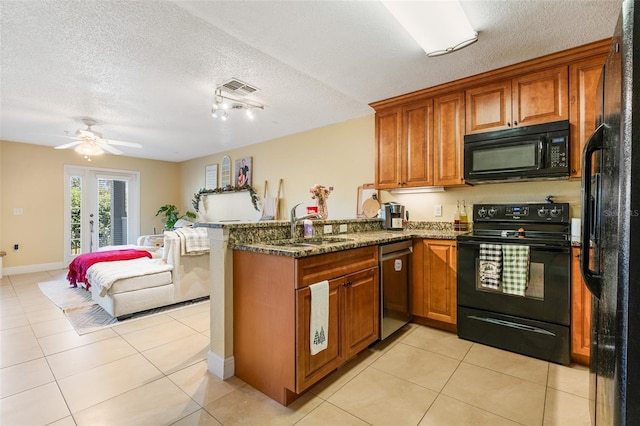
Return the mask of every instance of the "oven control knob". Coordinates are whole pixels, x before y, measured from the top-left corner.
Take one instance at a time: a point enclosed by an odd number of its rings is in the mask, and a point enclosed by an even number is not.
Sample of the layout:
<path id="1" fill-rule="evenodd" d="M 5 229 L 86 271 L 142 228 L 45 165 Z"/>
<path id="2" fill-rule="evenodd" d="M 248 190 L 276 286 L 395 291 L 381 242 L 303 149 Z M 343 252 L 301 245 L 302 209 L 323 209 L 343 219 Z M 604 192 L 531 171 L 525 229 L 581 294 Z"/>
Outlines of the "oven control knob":
<path id="1" fill-rule="evenodd" d="M 550 210 L 543 207 L 538 209 L 538 216 L 541 217 L 546 217 Z"/>
<path id="2" fill-rule="evenodd" d="M 498 211 L 495 207 L 491 207 L 488 211 L 489 218 L 490 217 L 495 217 L 497 215 Z"/>
<path id="3" fill-rule="evenodd" d="M 486 216 L 487 212 L 484 207 L 481 207 L 481 208 L 477 210 L 477 213 L 478 217 L 483 218 Z"/>
<path id="4" fill-rule="evenodd" d="M 562 208 L 554 207 L 551 211 L 550 213 L 552 217 L 559 217 L 562 212 Z"/>

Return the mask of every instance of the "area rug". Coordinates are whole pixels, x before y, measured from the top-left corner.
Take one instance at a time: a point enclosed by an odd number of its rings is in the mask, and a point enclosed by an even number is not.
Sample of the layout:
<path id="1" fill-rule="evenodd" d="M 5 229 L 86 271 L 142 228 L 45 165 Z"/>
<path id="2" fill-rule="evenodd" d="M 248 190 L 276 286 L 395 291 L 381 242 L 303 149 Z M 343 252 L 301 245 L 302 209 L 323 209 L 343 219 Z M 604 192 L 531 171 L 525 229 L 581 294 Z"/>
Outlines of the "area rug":
<path id="1" fill-rule="evenodd" d="M 80 286 L 76 288 L 71 287 L 66 279 L 39 283 L 38 285 L 43 294 L 48 297 L 51 301 L 63 311 L 66 317 L 79 335 L 86 334 L 103 328 L 112 327 L 120 324 L 155 315 L 166 313 L 194 305 L 208 302 L 208 297 L 148 310 L 133 314 L 129 317 L 121 319 L 112 316 L 94 301 L 91 297 L 91 293 Z"/>

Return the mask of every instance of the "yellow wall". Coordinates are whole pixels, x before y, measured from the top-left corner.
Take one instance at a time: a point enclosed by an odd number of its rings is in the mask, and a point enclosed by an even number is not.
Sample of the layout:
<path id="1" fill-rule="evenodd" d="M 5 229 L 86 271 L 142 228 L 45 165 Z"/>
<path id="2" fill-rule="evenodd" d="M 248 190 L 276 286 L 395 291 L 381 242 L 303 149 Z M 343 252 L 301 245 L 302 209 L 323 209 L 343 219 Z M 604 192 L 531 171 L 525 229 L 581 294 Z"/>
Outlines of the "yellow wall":
<path id="1" fill-rule="evenodd" d="M 179 164 L 175 163 L 109 155 L 94 158 L 92 162 L 88 162 L 72 150 L 55 150 L 50 147 L 2 141 L 0 145 L 0 249 L 7 252 L 3 264 L 3 268 L 58 263 L 63 262 L 64 256 L 63 214 L 64 190 L 64 166 L 68 165 L 134 171 L 140 172 L 141 208 L 140 228 L 142 235 L 151 233 L 154 226 L 162 230 L 161 218 L 154 215 L 160 206 L 168 203 L 179 205 L 181 190 Z M 13 208 L 23 208 L 23 215 L 13 216 Z M 18 252 L 12 251 L 15 243 L 21 245 Z"/>
<path id="2" fill-rule="evenodd" d="M 336 187 L 328 200 L 330 218 L 355 218 L 356 211 L 357 188 L 364 183 L 374 182 L 374 115 L 316 129 L 229 151 L 185 162 L 181 166 L 183 199 L 182 204 L 190 206 L 193 194 L 203 187 L 205 182 L 205 166 L 217 163 L 219 168 L 223 155 L 229 155 L 232 165 L 232 177 L 235 173 L 234 161 L 246 157 L 253 157 L 253 185 L 262 200 L 265 180 L 268 181 L 268 196 L 276 197 L 278 182 L 282 177 L 284 183 L 281 195 L 281 213 L 288 219 L 289 208 L 302 201 L 307 205 L 315 205 L 315 201 L 310 199 L 309 188 L 315 183 Z M 297 211 L 300 216 L 306 212 L 301 205 Z M 245 119 L 242 115 L 232 119 Z M 254 208 L 248 203 L 247 208 Z"/>

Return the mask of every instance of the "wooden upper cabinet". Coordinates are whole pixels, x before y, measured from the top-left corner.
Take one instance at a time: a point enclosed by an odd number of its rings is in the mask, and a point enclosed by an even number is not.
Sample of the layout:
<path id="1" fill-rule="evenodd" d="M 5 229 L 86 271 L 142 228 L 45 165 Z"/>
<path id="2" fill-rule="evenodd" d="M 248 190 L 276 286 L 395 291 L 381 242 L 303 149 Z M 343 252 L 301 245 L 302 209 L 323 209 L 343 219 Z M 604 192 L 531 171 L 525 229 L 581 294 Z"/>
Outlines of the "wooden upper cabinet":
<path id="1" fill-rule="evenodd" d="M 433 163 L 432 159 L 433 151 L 432 143 L 433 137 L 433 102 L 431 98 L 400 107 L 376 112 L 376 185 L 378 189 L 386 189 L 429 186 L 433 185 Z"/>
<path id="2" fill-rule="evenodd" d="M 512 127 L 530 125 L 563 120 L 567 120 L 569 116 L 568 99 L 568 66 L 560 66 L 554 68 L 525 74 L 512 79 L 471 88 L 466 91 L 466 133 L 468 134 L 507 129 Z"/>
<path id="3" fill-rule="evenodd" d="M 401 145 L 402 151 L 402 158 L 401 165 L 403 170 L 401 182 L 401 185 L 407 187 L 416 187 L 429 186 L 433 185 L 433 102 L 431 98 L 420 102 L 413 103 L 403 108 L 402 118 L 403 117 L 402 141 Z"/>
<path id="4" fill-rule="evenodd" d="M 602 55 L 573 63 L 569 67 L 570 93 L 570 110 L 569 114 L 570 126 L 570 178 L 580 178 L 582 173 L 581 164 L 582 153 L 585 143 L 596 127 L 597 114 L 596 107 L 597 101 L 596 97 L 598 84 L 607 55 Z"/>
<path id="5" fill-rule="evenodd" d="M 376 136 L 375 165 L 376 163 L 375 174 L 376 186 L 380 189 L 389 189 L 398 187 L 401 171 L 402 156 L 400 143 L 401 141 L 401 108 L 393 108 L 376 112 L 375 128 Z"/>
<path id="6" fill-rule="evenodd" d="M 464 185 L 464 149 L 465 97 L 464 92 L 458 92 L 434 98 L 434 176 L 433 185 L 440 186 Z"/>
<path id="7" fill-rule="evenodd" d="M 510 128 L 511 120 L 511 81 L 509 80 L 477 87 L 466 91 L 466 133 L 469 134 Z"/>

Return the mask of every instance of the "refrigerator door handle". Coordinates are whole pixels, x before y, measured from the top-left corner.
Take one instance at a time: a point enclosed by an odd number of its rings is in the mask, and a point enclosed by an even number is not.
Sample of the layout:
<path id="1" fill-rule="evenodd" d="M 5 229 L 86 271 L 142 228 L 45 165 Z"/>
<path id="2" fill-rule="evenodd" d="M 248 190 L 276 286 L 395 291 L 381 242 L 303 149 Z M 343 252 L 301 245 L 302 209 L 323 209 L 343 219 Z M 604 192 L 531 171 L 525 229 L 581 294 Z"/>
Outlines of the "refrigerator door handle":
<path id="1" fill-rule="evenodd" d="M 580 270 L 586 285 L 595 298 L 599 299 L 601 295 L 602 281 L 602 277 L 599 271 L 594 271 L 589 268 L 590 263 L 591 249 L 590 244 L 592 232 L 591 225 L 599 226 L 600 220 L 596 215 L 600 213 L 599 198 L 599 183 L 596 181 L 596 199 L 591 201 L 592 185 L 592 158 L 592 154 L 597 151 L 603 149 L 604 135 L 607 126 L 603 123 L 592 134 L 584 147 L 582 159 L 582 219 L 580 265 Z"/>

